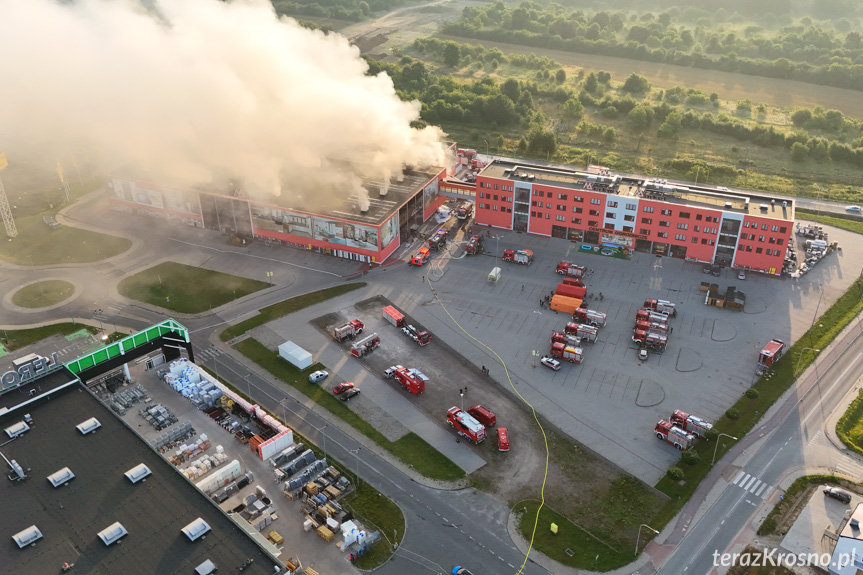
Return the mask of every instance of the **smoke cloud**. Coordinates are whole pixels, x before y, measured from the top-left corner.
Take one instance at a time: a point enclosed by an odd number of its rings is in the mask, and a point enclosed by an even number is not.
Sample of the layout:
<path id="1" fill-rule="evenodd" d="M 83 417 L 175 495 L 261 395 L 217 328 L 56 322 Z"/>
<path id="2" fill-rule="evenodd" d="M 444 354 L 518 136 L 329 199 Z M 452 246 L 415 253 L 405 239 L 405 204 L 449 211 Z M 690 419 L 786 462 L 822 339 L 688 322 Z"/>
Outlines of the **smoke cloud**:
<path id="1" fill-rule="evenodd" d="M 159 180 L 182 185 L 235 180 L 251 195 L 283 194 L 307 205 L 357 193 L 363 180 L 387 181 L 399 175 L 404 165 L 419 167 L 444 165 L 442 134 L 437 128 L 412 129 L 409 124 L 419 117 L 419 103 L 399 101 L 389 76 L 366 77 L 367 65 L 344 37 L 304 29 L 291 19 L 278 17 L 267 0 L 150 0 L 146 6 L 132 0 L 0 0 L 0 53 L 4 54 L 0 77 L 0 143 L 14 161 L 15 149 L 41 153 L 49 164 L 60 150 L 83 149 L 113 166 L 130 164 Z"/>

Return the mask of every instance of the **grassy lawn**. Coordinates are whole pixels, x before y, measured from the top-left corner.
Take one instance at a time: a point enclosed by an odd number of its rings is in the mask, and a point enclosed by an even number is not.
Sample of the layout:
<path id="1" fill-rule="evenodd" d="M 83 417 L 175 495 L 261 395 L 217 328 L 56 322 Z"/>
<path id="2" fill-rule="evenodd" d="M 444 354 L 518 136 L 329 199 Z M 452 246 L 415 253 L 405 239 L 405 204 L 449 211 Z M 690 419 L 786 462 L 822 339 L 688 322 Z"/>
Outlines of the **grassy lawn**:
<path id="1" fill-rule="evenodd" d="M 165 262 L 124 279 L 118 285 L 118 292 L 125 297 L 181 313 L 200 313 L 268 287 L 268 283 L 172 262 Z"/>
<path id="2" fill-rule="evenodd" d="M 810 213 L 808 210 L 804 211 L 798 208 L 795 213 L 797 219 L 814 221 L 823 224 L 860 234 L 863 234 L 863 222 L 856 217 L 842 217 L 828 216 L 815 213 Z"/>
<path id="3" fill-rule="evenodd" d="M 21 265 L 45 265 L 63 263 L 91 263 L 115 256 L 131 248 L 131 242 L 124 238 L 63 226 L 57 229 L 52 229 L 42 221 L 42 215 L 15 218 L 18 236 L 10 241 L 0 242 L 0 258 Z"/>
<path id="4" fill-rule="evenodd" d="M 346 404 L 338 399 L 330 392 L 328 387 L 309 383 L 308 376 L 313 370 L 326 369 L 322 364 L 316 364 L 303 371 L 298 370 L 259 342 L 251 338 L 238 343 L 234 347 L 248 358 L 288 385 L 292 386 L 327 410 L 347 423 L 426 477 L 442 480 L 455 480 L 464 476 L 464 472 L 447 458 L 414 433 L 410 433 L 394 442 L 389 441 L 383 434 L 348 408 Z"/>
<path id="5" fill-rule="evenodd" d="M 617 549 L 606 544 L 546 505 L 540 510 L 533 547 L 564 565 L 595 571 L 607 571 L 624 566 L 634 560 L 633 549 Z M 513 508 L 520 513 L 520 529 L 523 534 L 529 534 L 533 531 L 540 502 L 535 500 L 518 502 Z M 557 535 L 551 532 L 551 523 L 557 524 L 558 530 Z M 647 544 L 648 538 L 642 538 L 642 545 Z"/>
<path id="6" fill-rule="evenodd" d="M 780 526 L 792 511 L 796 510 L 798 501 L 812 486 L 826 484 L 847 487 L 853 484 L 833 475 L 810 475 L 800 477 L 794 481 L 784 493 L 784 498 L 777 503 L 759 527 L 757 531 L 758 535 L 771 535 L 776 534 L 781 530 L 788 529 L 789 525 L 780 530 Z"/>
<path id="7" fill-rule="evenodd" d="M 863 390 L 857 394 L 859 395 L 849 406 L 837 423 L 836 428 L 837 434 L 842 442 L 850 449 L 858 453 L 863 454 Z"/>
<path id="8" fill-rule="evenodd" d="M 796 382 L 797 375 L 805 370 L 817 356 L 813 352 L 802 353 L 805 348 L 824 349 L 863 309 L 863 278 L 858 278 L 831 308 L 826 311 L 819 319 L 785 354 L 774 367 L 758 380 L 753 387 L 759 394 L 753 398 L 744 395 L 728 411 L 736 410 L 738 417 L 734 419 L 728 417 L 728 412 L 715 423 L 714 428 L 718 432 L 741 438 L 752 429 L 775 401 Z M 690 498 L 700 482 L 709 472 L 715 446 L 715 442 L 699 441 L 693 450 L 699 455 L 699 461 L 691 465 L 680 463 L 685 475 L 684 480 L 676 481 L 666 476 L 657 483 L 656 488 L 671 497 L 650 524 L 658 529 L 665 525 L 682 507 Z M 734 442 L 722 436 L 716 456 L 718 460 Z"/>
<path id="9" fill-rule="evenodd" d="M 294 297 L 261 309 L 257 315 L 227 328 L 221 334 L 222 341 L 228 341 L 252 329 L 275 319 L 329 299 L 366 286 L 366 282 L 356 282 L 337 286 Z"/>
<path id="10" fill-rule="evenodd" d="M 15 330 L 6 330 L 2 331 L 2 341 L 3 345 L 7 350 L 12 351 L 22 348 L 56 334 L 64 335 L 65 336 L 82 330 L 86 330 L 93 334 L 98 333 L 98 328 L 80 324 L 79 323 L 61 323 L 29 329 Z"/>
<path id="11" fill-rule="evenodd" d="M 51 306 L 60 302 L 71 296 L 74 291 L 74 287 L 71 283 L 61 280 L 47 280 L 25 286 L 13 294 L 12 300 L 15 305 L 28 308 L 38 308 Z"/>
<path id="12" fill-rule="evenodd" d="M 405 532 L 405 524 L 404 515 L 396 504 L 366 483 L 361 483 L 356 491 L 346 496 L 340 502 L 356 516 L 362 523 L 370 528 L 379 530 L 384 537 L 354 563 L 360 569 L 372 569 L 383 564 L 393 553 L 392 543 L 394 536 L 396 542 L 401 543 Z"/>

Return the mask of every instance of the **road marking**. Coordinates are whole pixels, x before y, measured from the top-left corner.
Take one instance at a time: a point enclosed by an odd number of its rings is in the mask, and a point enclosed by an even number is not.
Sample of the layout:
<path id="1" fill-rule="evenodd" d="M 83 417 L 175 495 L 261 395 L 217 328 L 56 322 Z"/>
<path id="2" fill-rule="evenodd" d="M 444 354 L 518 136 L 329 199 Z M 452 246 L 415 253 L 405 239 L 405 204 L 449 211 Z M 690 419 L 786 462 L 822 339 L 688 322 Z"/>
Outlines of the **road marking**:
<path id="1" fill-rule="evenodd" d="M 766 500 L 772 492 L 773 491 L 773 487 L 768 487 L 761 497 Z"/>
<path id="2" fill-rule="evenodd" d="M 755 477 L 750 475 L 749 477 L 748 475 L 748 481 L 745 481 L 745 486 L 743 481 L 741 484 L 740 487 L 741 487 L 745 490 L 748 490 L 749 486 L 757 479 Z"/>
<path id="3" fill-rule="evenodd" d="M 742 470 L 741 470 L 732 482 L 732 484 L 737 485 L 739 480 L 745 476 L 747 474 Z"/>
<path id="4" fill-rule="evenodd" d="M 812 437 L 806 445 L 810 446 L 814 443 L 820 438 L 822 434 L 822 430 L 819 430 L 816 434 L 812 436 Z"/>
<path id="5" fill-rule="evenodd" d="M 749 490 L 750 493 L 754 493 L 756 489 L 757 488 L 762 485 L 763 485 L 761 481 L 759 479 Z"/>
<path id="6" fill-rule="evenodd" d="M 767 486 L 767 484 L 765 483 L 761 485 L 761 486 L 755 494 L 756 496 L 760 497 L 762 492 L 764 491 Z"/>
<path id="7" fill-rule="evenodd" d="M 743 472 L 742 476 L 738 475 L 732 483 L 745 491 L 763 499 L 772 491 L 772 487 L 753 476 Z M 732 507 L 725 517 L 728 517 L 732 513 L 733 509 Z"/>

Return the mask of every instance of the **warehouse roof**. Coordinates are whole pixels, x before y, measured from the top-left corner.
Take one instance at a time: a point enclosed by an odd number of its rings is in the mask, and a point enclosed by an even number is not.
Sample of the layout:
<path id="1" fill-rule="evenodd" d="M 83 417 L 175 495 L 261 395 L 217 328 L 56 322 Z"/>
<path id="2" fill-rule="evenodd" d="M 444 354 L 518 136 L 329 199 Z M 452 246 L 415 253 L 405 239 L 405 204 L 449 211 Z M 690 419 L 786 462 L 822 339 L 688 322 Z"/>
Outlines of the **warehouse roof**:
<path id="1" fill-rule="evenodd" d="M 197 566 L 209 559 L 225 573 L 236 571 L 249 557 L 255 560 L 243 573 L 272 574 L 276 563 L 222 512 L 79 383 L 56 391 L 52 399 L 35 402 L 0 416 L 0 429 L 16 423 L 28 412 L 32 420 L 31 429 L 0 449 L 7 459 L 17 461 L 29 475 L 25 481 L 0 480 L 0 535 L 10 543 L 0 547 L 0 563 L 8 573 L 56 573 L 63 563 L 75 563 L 74 573 L 121 573 L 128 575 L 192 574 Z M 212 528 L 204 537 L 192 543 L 180 530 L 200 517 Z M 8 539 L 34 525 L 43 537 L 21 549 Z M 75 475 L 63 486 L 53 487 L 46 478 L 67 466 Z M 153 474 L 134 484 L 123 474 L 143 462 Z M 96 431 L 83 435 L 75 426 L 93 416 L 102 424 Z M 14 389 L 0 398 L 7 407 L 31 397 Z M 120 538 L 117 522 L 128 533 Z M 108 533 L 112 544 L 103 543 Z"/>

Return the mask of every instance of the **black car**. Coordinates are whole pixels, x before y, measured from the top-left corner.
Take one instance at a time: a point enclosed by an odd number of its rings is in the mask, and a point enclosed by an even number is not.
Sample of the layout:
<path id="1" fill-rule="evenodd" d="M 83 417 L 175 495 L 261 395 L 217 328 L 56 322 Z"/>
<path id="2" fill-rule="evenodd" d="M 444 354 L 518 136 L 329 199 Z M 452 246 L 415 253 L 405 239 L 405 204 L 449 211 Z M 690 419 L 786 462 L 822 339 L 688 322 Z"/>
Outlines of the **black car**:
<path id="1" fill-rule="evenodd" d="M 709 265 L 707 265 L 703 267 L 702 272 L 704 274 L 710 274 L 711 272 L 712 267 Z"/>
<path id="2" fill-rule="evenodd" d="M 835 487 L 828 487 L 823 490 L 823 493 L 827 496 L 833 498 L 846 504 L 850 503 L 851 499 L 851 495 Z"/>
<path id="3" fill-rule="evenodd" d="M 719 277 L 721 274 L 721 269 L 723 269 L 719 266 L 713 266 L 711 269 L 711 274 L 716 277 Z"/>
<path id="4" fill-rule="evenodd" d="M 354 388 L 343 393 L 339 398 L 343 401 L 348 401 L 355 396 L 360 394 L 360 389 Z"/>

